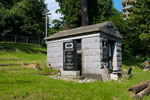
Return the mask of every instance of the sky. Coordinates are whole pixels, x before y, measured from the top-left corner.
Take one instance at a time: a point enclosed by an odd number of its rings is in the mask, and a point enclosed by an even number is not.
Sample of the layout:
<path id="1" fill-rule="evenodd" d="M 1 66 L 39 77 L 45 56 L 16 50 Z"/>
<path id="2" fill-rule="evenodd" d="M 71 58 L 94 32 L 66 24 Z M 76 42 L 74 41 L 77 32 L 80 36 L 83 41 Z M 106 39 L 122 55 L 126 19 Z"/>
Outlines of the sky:
<path id="1" fill-rule="evenodd" d="M 51 20 L 58 19 L 61 17 L 61 14 L 57 14 L 55 13 L 56 9 L 60 9 L 59 8 L 57 1 L 56 3 L 55 0 L 45 0 L 45 5 L 46 3 L 49 11 L 50 9 L 51 14 L 50 18 Z M 123 0 L 113 0 L 114 4 L 114 6 L 117 10 L 121 11 L 122 10 L 122 6 L 121 1 Z"/>

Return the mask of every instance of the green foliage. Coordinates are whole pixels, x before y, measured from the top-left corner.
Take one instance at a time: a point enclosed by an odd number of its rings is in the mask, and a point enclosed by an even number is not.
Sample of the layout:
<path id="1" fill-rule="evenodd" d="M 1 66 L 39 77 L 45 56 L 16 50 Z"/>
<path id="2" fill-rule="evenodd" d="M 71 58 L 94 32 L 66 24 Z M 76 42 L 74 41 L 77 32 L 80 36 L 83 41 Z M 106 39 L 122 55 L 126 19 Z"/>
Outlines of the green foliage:
<path id="1" fill-rule="evenodd" d="M 42 12 L 46 9 L 46 5 L 45 5 L 43 0 L 1 0 L 0 3 L 0 18 L 1 16 L 0 22 L 0 26 L 2 29 L 0 31 L 3 34 L 7 34 L 7 33 L 11 34 L 28 35 L 36 36 L 40 36 L 44 35 L 43 30 L 44 32 L 44 22 L 42 20 L 42 16 L 43 18 Z"/>
<path id="2" fill-rule="evenodd" d="M 113 14 L 113 9 L 114 11 L 112 0 L 88 0 L 88 5 L 89 19 L 89 24 L 95 24 L 100 23 L 105 21 L 109 21 L 109 19 Z"/>
<path id="3" fill-rule="evenodd" d="M 114 10 L 112 0 L 88 0 L 88 9 L 89 24 L 93 24 L 100 23 L 104 21 L 108 21 L 111 16 L 113 16 L 113 12 Z M 55 0 L 59 3 L 60 9 L 57 10 L 57 12 L 61 13 L 63 15 L 62 19 L 64 26 L 68 26 L 69 27 L 71 25 L 74 27 L 72 28 L 81 26 L 81 11 L 80 0 Z"/>
<path id="4" fill-rule="evenodd" d="M 74 27 L 78 27 L 81 26 L 81 13 L 80 0 L 57 0 L 55 1 L 59 3 L 60 9 L 59 9 L 55 12 L 58 12 L 62 14 L 63 15 L 62 19 L 64 24 L 64 26 L 68 26 L 72 24 Z"/>
<path id="5" fill-rule="evenodd" d="M 141 33 L 139 36 L 139 37 L 142 41 L 146 40 L 147 42 L 150 38 L 150 34 L 145 33 Z"/>
<path id="6" fill-rule="evenodd" d="M 48 35 L 51 35 L 58 32 L 62 30 L 63 22 L 59 20 L 55 20 L 57 19 L 53 20 L 51 21 L 53 22 L 51 22 L 53 26 L 48 29 Z"/>
<path id="7" fill-rule="evenodd" d="M 108 19 L 113 22 L 122 35 L 126 34 L 128 32 L 127 29 L 128 25 L 127 21 L 123 20 L 122 14 L 123 15 L 122 13 L 115 9 L 113 9 L 112 14 L 112 16 Z"/>
<path id="8" fill-rule="evenodd" d="M 139 54 L 137 55 L 136 56 L 136 61 L 145 61 L 145 59 L 146 58 L 142 57 L 143 56 Z"/>
<path id="9" fill-rule="evenodd" d="M 124 35 L 128 38 L 126 38 L 126 42 L 125 49 L 131 52 L 133 56 L 134 55 L 142 55 L 140 56 L 144 57 L 149 55 L 150 37 L 150 21 L 149 23 L 150 17 L 150 0 L 137 0 L 137 1 L 133 7 L 133 11 L 130 15 L 130 17 L 128 21 L 128 30 L 129 30 L 128 34 Z"/>

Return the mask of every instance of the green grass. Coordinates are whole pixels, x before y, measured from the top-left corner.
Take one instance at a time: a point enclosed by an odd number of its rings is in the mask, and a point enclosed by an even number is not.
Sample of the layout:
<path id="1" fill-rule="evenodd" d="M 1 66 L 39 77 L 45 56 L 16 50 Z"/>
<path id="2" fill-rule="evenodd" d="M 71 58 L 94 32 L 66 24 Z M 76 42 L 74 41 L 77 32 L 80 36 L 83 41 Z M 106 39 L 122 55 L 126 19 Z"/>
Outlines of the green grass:
<path id="1" fill-rule="evenodd" d="M 140 69 L 138 65 L 140 64 L 139 62 L 126 60 L 122 62 L 124 63 L 123 68 L 125 69 L 123 73 L 126 74 L 126 70 L 128 69 L 130 65 L 135 66 L 135 68 L 132 73 L 133 77 L 129 79 L 125 77 L 122 77 L 119 82 L 112 81 L 108 82 L 95 81 L 90 83 L 84 83 L 82 84 L 69 81 L 65 81 L 57 79 L 53 79 L 48 76 L 40 75 L 35 75 L 37 74 L 31 75 L 25 73 L 40 73 L 52 71 L 47 69 L 46 68 L 42 70 L 36 70 L 25 68 L 21 66 L 13 66 L 13 67 L 17 69 L 22 68 L 23 70 L 1 71 L 0 72 L 0 100 L 114 100 L 114 98 L 117 98 L 117 100 L 135 100 L 130 97 L 134 94 L 128 92 L 127 89 L 131 87 L 140 83 L 142 83 L 148 80 L 150 80 L 150 71 L 145 72 Z M 33 61 L 37 61 L 39 60 L 43 62 L 46 61 L 46 53 L 45 55 L 46 49 L 42 48 L 36 45 L 27 45 L 8 43 L 0 43 L 5 49 L 1 49 L 0 52 L 0 57 L 6 58 L 14 58 L 23 59 L 23 61 L 28 62 Z M 146 96 L 143 100 L 149 100 L 150 96 Z M 4 68 L 8 69 L 12 68 L 12 66 L 8 66 Z M 3 60 L 1 63 L 9 63 L 13 61 L 11 61 L 4 62 Z M 41 51 L 43 52 L 38 52 L 35 50 Z M 3 69 L 4 67 L 0 67 L 0 69 Z M 24 49 L 20 48 L 23 46 Z M 16 50 L 14 49 L 20 49 L 18 50 L 14 51 Z M 13 45 L 15 46 L 10 46 Z"/>
<path id="2" fill-rule="evenodd" d="M 132 86 L 140 83 L 150 79 L 150 73 L 149 71 L 145 72 L 138 68 L 137 68 L 133 70 L 133 78 L 129 79 L 125 78 L 121 79 L 123 81 L 121 82 L 115 82 L 113 81 L 104 83 L 99 81 L 97 81 L 89 83 L 83 83 L 83 84 L 72 82 L 65 81 L 57 79 L 53 79 L 48 76 L 40 75 L 22 75 L 22 73 L 39 73 L 42 71 L 38 71 L 30 69 L 23 70 L 17 71 L 0 71 L 0 96 L 0 100 L 113 100 L 114 98 L 118 98 L 118 100 L 132 100 L 131 97 L 132 94 L 127 91 L 128 88 Z M 150 96 L 143 98 L 143 100 L 149 100 Z"/>
<path id="3" fill-rule="evenodd" d="M 46 62 L 46 48 L 43 48 L 37 45 L 31 44 L 16 43 L 6 42 L 0 42 L 0 59 L 23 59 L 20 61 L 15 61 L 15 63 L 18 62 L 16 63 L 29 62 L 35 61 L 44 62 L 42 63 Z M 13 61 L 0 61 L 0 63 L 13 63 Z"/>

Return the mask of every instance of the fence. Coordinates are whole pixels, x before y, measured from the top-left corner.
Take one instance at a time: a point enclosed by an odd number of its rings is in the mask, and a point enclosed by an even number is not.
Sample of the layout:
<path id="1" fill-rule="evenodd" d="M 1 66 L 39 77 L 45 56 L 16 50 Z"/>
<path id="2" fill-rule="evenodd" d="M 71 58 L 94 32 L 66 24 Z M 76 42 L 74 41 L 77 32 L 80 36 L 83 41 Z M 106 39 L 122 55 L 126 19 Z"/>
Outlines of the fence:
<path id="1" fill-rule="evenodd" d="M 13 42 L 27 43 L 30 44 L 37 44 L 43 46 L 45 46 L 45 42 L 43 38 L 32 37 L 28 36 L 24 36 L 16 35 L 8 34 L 0 37 L 0 41 Z"/>

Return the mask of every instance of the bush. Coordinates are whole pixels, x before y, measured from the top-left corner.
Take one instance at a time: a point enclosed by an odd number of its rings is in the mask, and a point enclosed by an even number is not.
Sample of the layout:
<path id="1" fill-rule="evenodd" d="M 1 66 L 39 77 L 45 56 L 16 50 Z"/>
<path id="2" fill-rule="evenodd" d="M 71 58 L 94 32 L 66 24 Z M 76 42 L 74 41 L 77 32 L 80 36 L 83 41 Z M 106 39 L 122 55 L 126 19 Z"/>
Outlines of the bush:
<path id="1" fill-rule="evenodd" d="M 136 61 L 142 61 L 142 62 L 146 60 L 146 57 L 141 56 L 143 55 L 138 54 L 136 57 Z"/>

